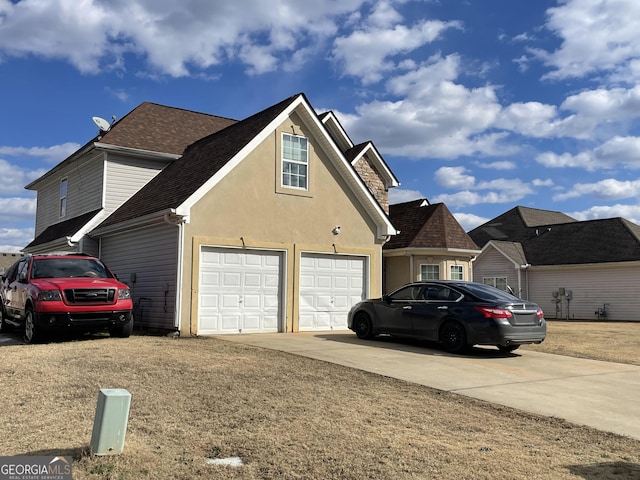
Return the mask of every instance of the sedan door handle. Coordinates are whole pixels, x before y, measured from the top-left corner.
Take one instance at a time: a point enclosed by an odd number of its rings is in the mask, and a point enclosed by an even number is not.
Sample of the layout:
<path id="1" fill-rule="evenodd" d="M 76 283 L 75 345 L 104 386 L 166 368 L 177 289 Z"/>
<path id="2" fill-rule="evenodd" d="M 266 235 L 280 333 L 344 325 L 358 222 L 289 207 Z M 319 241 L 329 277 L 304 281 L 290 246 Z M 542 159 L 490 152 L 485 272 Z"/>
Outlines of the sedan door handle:
<path id="1" fill-rule="evenodd" d="M 404 305 L 403 310 L 411 310 L 412 308 L 412 306 L 405 306 Z"/>
<path id="2" fill-rule="evenodd" d="M 437 309 L 440 310 L 447 310 L 448 308 L 448 306 L 438 306 Z"/>

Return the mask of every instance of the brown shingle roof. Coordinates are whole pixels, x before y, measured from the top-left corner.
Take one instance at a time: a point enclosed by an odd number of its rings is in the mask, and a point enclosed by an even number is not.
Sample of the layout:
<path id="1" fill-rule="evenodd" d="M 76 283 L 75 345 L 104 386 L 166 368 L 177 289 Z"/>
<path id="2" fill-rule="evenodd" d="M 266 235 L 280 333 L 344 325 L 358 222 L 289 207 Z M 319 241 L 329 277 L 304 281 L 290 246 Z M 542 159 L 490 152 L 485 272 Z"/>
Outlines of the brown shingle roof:
<path id="1" fill-rule="evenodd" d="M 471 239 L 448 209 L 445 204 L 439 203 L 431 205 L 424 199 L 398 204 L 390 205 L 389 217 L 392 223 L 401 232 L 384 245 L 382 249 L 389 250 L 407 248 L 441 248 L 471 250 L 479 250 L 478 246 Z"/>
<path id="2" fill-rule="evenodd" d="M 220 130 L 237 122 L 236 120 L 148 102 L 144 102 L 111 126 L 110 130 L 95 137 L 44 175 L 24 188 L 31 189 L 41 180 L 52 175 L 69 163 L 80 157 L 97 142 L 117 146 L 178 155 L 182 154 L 186 147 L 197 140 Z"/>
<path id="3" fill-rule="evenodd" d="M 98 228 L 118 223 L 173 208 L 177 208 L 202 186 L 272 121 L 302 94 L 298 94 L 288 98 L 283 101 L 226 128 L 195 142 L 186 149 L 183 156 L 169 165 L 104 221 Z"/>
<path id="4" fill-rule="evenodd" d="M 144 102 L 115 123 L 110 130 L 102 135 L 100 142 L 113 145 L 165 153 L 182 154 L 187 146 L 200 139 L 225 128 L 237 122 L 236 120 L 148 102 Z"/>

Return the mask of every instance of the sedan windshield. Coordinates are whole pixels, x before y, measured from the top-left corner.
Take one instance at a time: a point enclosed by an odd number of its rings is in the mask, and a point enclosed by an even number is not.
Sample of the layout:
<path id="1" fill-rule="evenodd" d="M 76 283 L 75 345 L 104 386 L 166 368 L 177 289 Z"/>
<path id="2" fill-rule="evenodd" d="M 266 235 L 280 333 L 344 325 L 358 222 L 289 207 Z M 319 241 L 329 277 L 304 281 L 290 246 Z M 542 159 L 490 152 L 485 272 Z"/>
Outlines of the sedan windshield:
<path id="1" fill-rule="evenodd" d="M 100 262 L 94 259 L 74 258 L 50 258 L 34 260 L 31 274 L 31 278 L 35 279 L 40 278 L 62 278 L 79 277 L 102 278 L 111 278 L 110 274 L 104 265 Z"/>

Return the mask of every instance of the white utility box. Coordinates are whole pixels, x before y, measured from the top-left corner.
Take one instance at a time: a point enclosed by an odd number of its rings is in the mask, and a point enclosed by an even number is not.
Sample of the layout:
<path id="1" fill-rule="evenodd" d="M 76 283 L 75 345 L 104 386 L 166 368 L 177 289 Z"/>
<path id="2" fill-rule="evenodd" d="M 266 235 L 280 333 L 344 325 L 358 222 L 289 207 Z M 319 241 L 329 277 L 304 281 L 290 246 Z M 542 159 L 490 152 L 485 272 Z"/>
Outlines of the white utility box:
<path id="1" fill-rule="evenodd" d="M 131 400 L 131 395 L 126 389 L 100 389 L 99 393 L 90 446 L 93 455 L 112 455 L 122 453 L 124 446 Z"/>

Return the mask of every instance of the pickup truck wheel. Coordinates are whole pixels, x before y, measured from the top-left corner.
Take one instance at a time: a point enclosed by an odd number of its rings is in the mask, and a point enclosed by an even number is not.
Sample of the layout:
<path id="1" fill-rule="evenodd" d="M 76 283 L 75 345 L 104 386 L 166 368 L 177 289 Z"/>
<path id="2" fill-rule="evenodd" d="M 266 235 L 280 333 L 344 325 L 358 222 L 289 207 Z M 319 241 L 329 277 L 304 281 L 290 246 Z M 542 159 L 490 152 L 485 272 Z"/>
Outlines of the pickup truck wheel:
<path id="1" fill-rule="evenodd" d="M 29 306 L 26 311 L 25 318 L 24 334 L 23 339 L 25 344 L 31 344 L 36 342 L 39 336 L 37 333 L 37 329 L 35 320 L 35 316 L 32 309 Z"/>
<path id="2" fill-rule="evenodd" d="M 134 321 L 130 320 L 125 323 L 121 325 L 109 328 L 109 332 L 112 337 L 127 338 L 130 336 L 133 330 L 133 322 Z"/>

